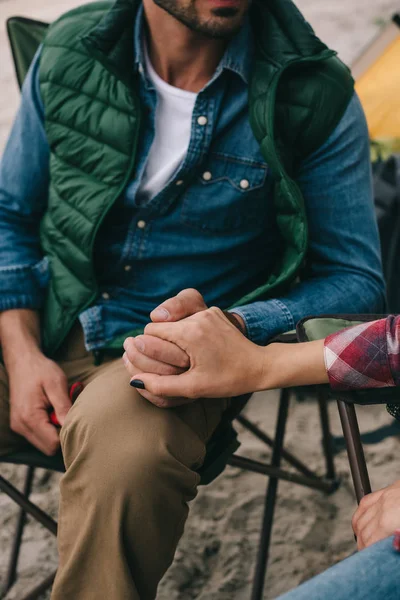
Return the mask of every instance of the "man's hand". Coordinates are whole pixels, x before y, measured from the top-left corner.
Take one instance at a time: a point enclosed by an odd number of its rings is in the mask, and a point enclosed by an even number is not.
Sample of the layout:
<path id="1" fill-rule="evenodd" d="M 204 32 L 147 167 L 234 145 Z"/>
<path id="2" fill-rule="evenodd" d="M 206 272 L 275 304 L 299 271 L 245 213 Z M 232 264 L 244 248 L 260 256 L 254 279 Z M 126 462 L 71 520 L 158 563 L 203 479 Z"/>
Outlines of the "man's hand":
<path id="1" fill-rule="evenodd" d="M 69 398 L 67 380 L 65 375 L 61 368 L 42 354 L 27 356 L 23 364 L 15 365 L 14 370 L 9 374 L 10 388 L 10 421 L 11 429 L 24 437 L 41 451 L 50 456 L 55 454 L 60 446 L 58 431 L 50 422 L 49 413 L 54 408 L 58 422 L 62 425 L 71 406 L 71 402 Z"/>
<path id="2" fill-rule="evenodd" d="M 189 366 L 189 359 L 186 353 L 170 342 L 148 335 L 142 335 L 135 338 L 129 338 L 125 341 L 124 346 L 126 353 L 124 362 L 131 376 L 139 372 L 144 372 L 162 375 L 176 375 L 185 371 Z M 167 300 L 157 307 L 150 315 L 151 321 L 155 323 L 164 322 L 175 322 L 207 309 L 206 305 L 202 296 L 196 289 L 185 289 L 176 296 Z"/>
<path id="3" fill-rule="evenodd" d="M 357 537 L 357 544 L 359 551 L 393 534 L 396 529 L 400 528 L 400 480 L 388 487 L 373 493 L 369 494 L 362 499 L 358 508 L 353 517 L 352 523 L 354 532 Z"/>
<path id="4" fill-rule="evenodd" d="M 14 310 L 5 312 L 0 315 L 0 330 L 4 360 L 9 379 L 10 391 L 10 425 L 13 431 L 21 435 L 40 450 L 49 456 L 55 454 L 60 445 L 58 432 L 55 426 L 50 423 L 49 412 L 54 408 L 58 422 L 62 425 L 71 406 L 66 376 L 58 365 L 44 356 L 40 349 L 39 321 L 36 312 L 28 310 Z"/>

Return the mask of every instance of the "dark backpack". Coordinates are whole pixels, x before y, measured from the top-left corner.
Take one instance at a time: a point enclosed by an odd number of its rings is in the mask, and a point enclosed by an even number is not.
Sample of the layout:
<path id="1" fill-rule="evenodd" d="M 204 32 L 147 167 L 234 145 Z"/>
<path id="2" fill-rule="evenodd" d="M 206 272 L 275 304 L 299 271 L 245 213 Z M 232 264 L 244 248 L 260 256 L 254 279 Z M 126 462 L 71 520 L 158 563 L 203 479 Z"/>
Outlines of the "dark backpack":
<path id="1" fill-rule="evenodd" d="M 387 286 L 388 313 L 400 314 L 400 155 L 393 155 L 385 161 L 379 160 L 373 164 L 373 177 L 375 205 L 381 244 L 383 270 Z"/>

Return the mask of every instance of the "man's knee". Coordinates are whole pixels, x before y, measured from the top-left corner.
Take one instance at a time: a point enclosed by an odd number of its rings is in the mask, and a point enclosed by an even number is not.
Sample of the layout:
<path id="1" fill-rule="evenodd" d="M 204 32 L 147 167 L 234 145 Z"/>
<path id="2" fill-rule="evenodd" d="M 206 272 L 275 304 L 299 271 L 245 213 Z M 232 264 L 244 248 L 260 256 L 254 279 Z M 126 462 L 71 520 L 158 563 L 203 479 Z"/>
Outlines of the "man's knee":
<path id="1" fill-rule="evenodd" d="M 193 489 L 199 479 L 194 470 L 204 457 L 204 444 L 185 423 L 171 411 L 160 409 L 147 402 L 127 384 L 117 394 L 115 389 L 107 393 L 105 387 L 101 393 L 98 388 L 84 391 L 75 405 L 71 410 L 61 431 L 61 441 L 64 458 L 67 468 L 82 469 L 85 473 L 85 479 L 96 487 L 96 493 L 101 495 L 101 490 L 108 494 L 111 489 L 126 489 L 130 493 L 132 488 L 150 491 L 160 489 L 160 486 L 185 486 Z M 93 394 L 92 390 L 100 393 Z"/>

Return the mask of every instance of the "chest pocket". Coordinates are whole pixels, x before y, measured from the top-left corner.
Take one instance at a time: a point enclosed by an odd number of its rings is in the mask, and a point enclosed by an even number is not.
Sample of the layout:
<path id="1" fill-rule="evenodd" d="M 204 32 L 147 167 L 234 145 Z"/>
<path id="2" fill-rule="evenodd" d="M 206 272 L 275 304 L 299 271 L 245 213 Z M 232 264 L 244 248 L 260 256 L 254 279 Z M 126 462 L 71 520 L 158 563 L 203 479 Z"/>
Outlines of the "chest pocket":
<path id="1" fill-rule="evenodd" d="M 181 216 L 183 223 L 204 231 L 227 233 L 259 223 L 261 229 L 264 223 L 264 219 L 267 209 L 267 201 L 266 180 L 268 168 L 260 163 L 212 154 L 204 164 L 199 174 L 184 194 Z"/>

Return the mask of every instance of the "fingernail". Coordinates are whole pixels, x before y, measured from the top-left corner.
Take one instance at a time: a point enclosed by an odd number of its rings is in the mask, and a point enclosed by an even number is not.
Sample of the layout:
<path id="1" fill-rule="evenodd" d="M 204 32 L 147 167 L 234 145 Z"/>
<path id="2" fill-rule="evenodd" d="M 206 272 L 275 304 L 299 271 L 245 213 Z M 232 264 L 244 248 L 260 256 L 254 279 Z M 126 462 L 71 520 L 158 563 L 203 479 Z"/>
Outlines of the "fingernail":
<path id="1" fill-rule="evenodd" d="M 144 352 L 145 348 L 143 341 L 139 338 L 135 338 L 134 342 L 135 346 L 140 352 Z"/>
<path id="2" fill-rule="evenodd" d="M 171 316 L 170 315 L 169 311 L 164 308 L 156 308 L 152 313 L 152 317 L 162 321 L 169 320 L 167 319 Z"/>
<path id="3" fill-rule="evenodd" d="M 145 390 L 145 385 L 143 381 L 138 379 L 133 379 L 135 380 L 131 380 L 130 383 L 131 386 L 136 388 Z"/>
<path id="4" fill-rule="evenodd" d="M 130 342 L 134 340 L 135 339 L 131 337 L 127 337 L 129 338 L 126 338 L 123 344 L 123 347 L 126 351 L 127 349 L 127 344 L 128 346 Z"/>

